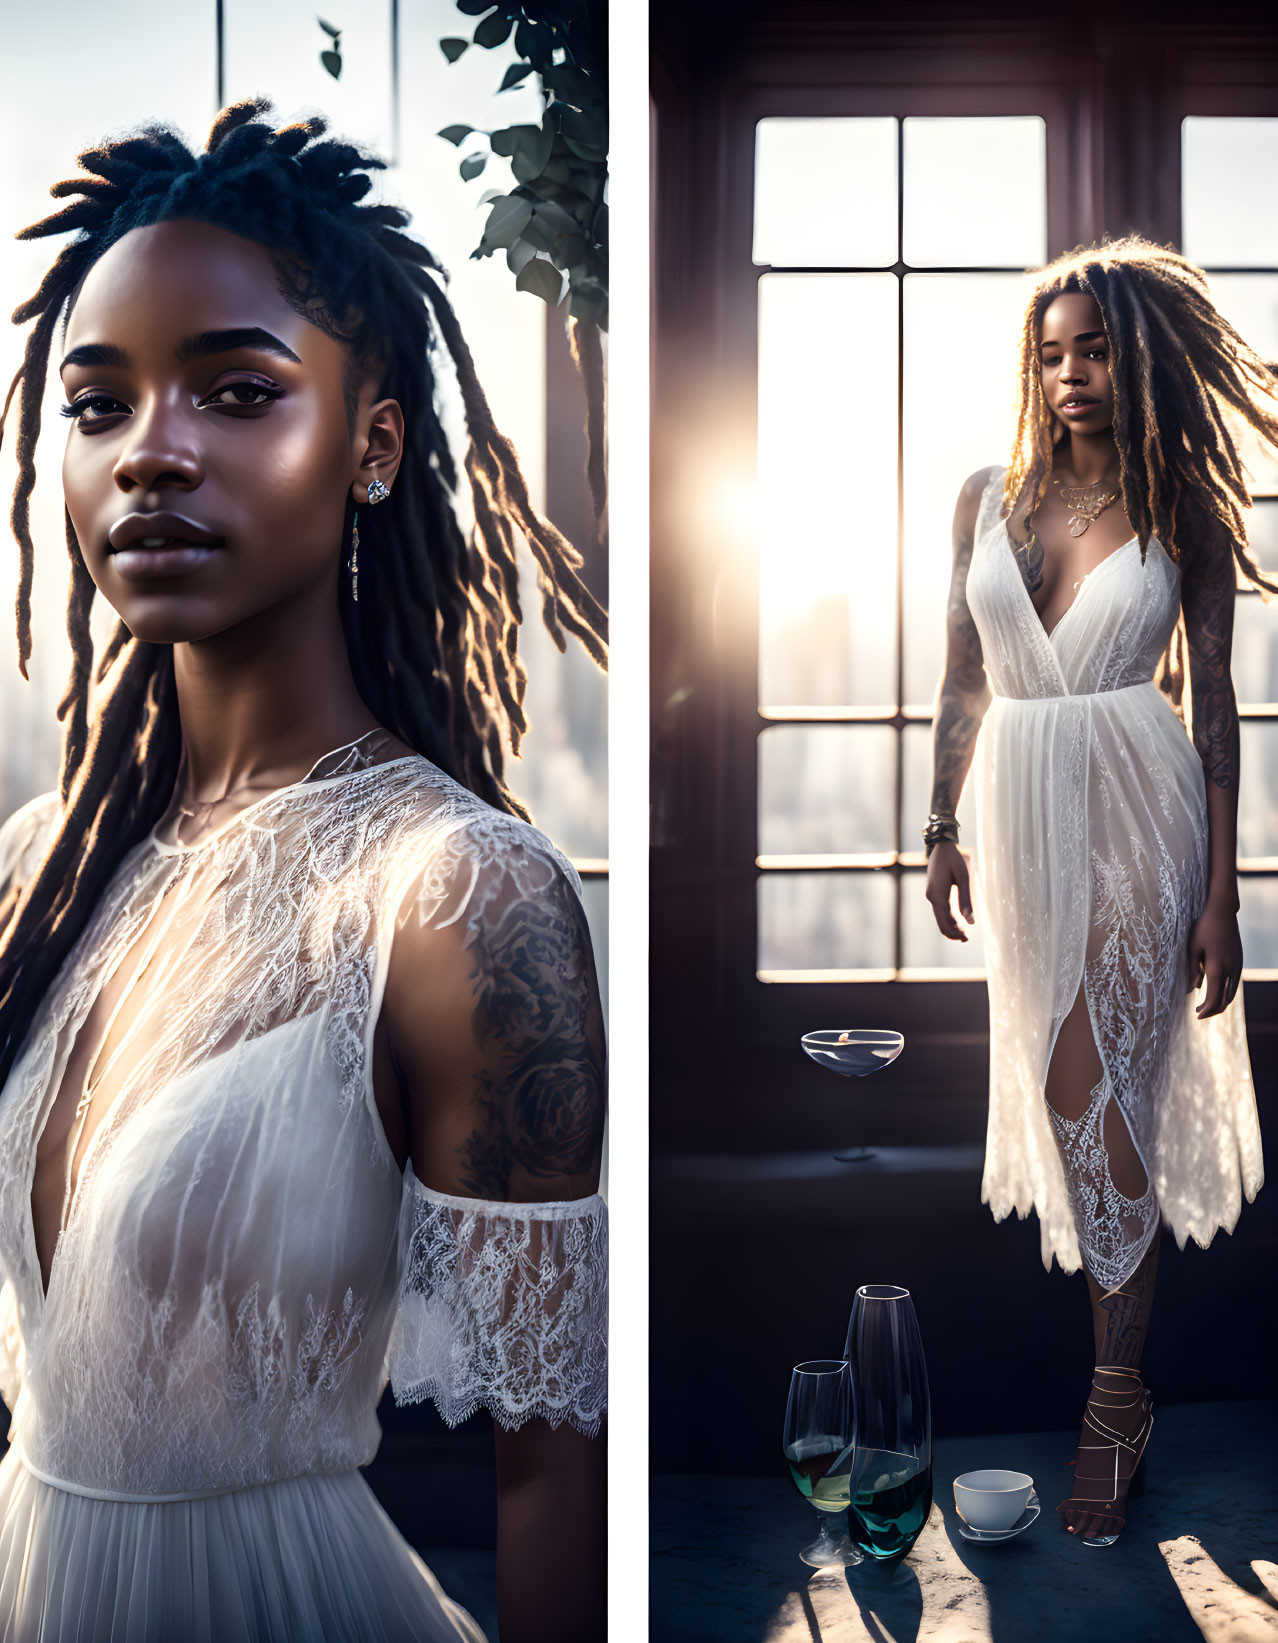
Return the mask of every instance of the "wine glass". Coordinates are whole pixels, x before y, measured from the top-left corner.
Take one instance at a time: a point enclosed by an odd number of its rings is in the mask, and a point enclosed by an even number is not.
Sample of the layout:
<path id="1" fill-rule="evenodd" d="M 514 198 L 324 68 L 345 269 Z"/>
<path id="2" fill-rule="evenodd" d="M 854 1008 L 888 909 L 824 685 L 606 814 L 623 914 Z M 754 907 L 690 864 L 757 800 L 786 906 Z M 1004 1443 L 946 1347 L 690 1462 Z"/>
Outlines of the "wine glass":
<path id="1" fill-rule="evenodd" d="M 885 1029 L 818 1029 L 804 1034 L 801 1041 L 804 1051 L 817 1064 L 845 1077 L 864 1077 L 890 1064 L 901 1052 L 904 1041 L 901 1032 Z M 849 1148 L 833 1155 L 839 1161 L 859 1162 L 874 1157 L 870 1148 Z"/>
<path id="2" fill-rule="evenodd" d="M 848 1535 L 859 1548 L 880 1562 L 898 1559 L 909 1552 L 927 1520 L 933 1499 L 930 1395 L 920 1332 L 909 1290 L 891 1285 L 864 1285 L 857 1289 L 851 1314 L 846 1347 L 854 1393 L 855 1427 L 849 1494 Z"/>
<path id="3" fill-rule="evenodd" d="M 854 1404 L 848 1365 L 841 1360 L 808 1360 L 792 1370 L 783 1437 L 783 1451 L 792 1477 L 799 1490 L 818 1512 L 821 1527 L 818 1538 L 800 1551 L 801 1559 L 813 1567 L 859 1564 L 865 1555 L 849 1540 L 846 1532 L 849 1476 L 853 1457 Z"/>

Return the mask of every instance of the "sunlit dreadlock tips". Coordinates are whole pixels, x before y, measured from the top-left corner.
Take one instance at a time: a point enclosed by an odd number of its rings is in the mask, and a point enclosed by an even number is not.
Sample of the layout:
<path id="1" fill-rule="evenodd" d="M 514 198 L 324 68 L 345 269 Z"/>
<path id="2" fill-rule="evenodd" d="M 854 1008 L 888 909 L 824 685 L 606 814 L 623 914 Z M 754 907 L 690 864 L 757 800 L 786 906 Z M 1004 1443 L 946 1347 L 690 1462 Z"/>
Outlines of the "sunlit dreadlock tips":
<path id="1" fill-rule="evenodd" d="M 384 501 L 390 496 L 390 488 L 382 481 L 376 478 L 369 483 L 368 490 L 368 504 L 375 505 Z"/>

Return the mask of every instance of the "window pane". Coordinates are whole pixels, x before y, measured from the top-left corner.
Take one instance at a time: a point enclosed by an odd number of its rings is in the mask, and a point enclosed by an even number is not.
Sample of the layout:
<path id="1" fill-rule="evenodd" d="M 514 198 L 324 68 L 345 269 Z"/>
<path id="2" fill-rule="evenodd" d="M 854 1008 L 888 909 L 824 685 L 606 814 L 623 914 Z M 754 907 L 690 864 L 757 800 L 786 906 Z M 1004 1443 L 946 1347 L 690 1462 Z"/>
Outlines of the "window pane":
<path id="1" fill-rule="evenodd" d="M 1254 501 L 1251 512 L 1245 516 L 1250 549 L 1259 566 L 1274 580 L 1278 574 L 1278 500 L 1261 500 Z"/>
<path id="2" fill-rule="evenodd" d="M 896 262 L 898 228 L 896 119 L 890 118 L 766 118 L 756 125 L 754 231 L 753 262 L 807 266 L 882 266 Z"/>
<path id="3" fill-rule="evenodd" d="M 836 725 L 815 727 L 772 727 L 759 736 L 759 853 L 764 854 L 875 852 L 893 850 L 897 732 L 890 727 Z"/>
<path id="4" fill-rule="evenodd" d="M 827 872 L 813 873 L 791 872 L 762 874 L 758 882 L 758 970 L 888 968 L 894 965 L 893 944 L 894 881 L 891 873 L 866 871 L 851 873 Z"/>
<path id="5" fill-rule="evenodd" d="M 767 274 L 759 280 L 758 452 L 760 567 L 760 700 L 768 706 L 896 706 L 896 643 L 897 283 L 893 274 Z"/>
<path id="6" fill-rule="evenodd" d="M 1250 969 L 1278 969 L 1278 877 L 1245 875 L 1240 880 L 1240 907 L 1239 922 L 1244 952 L 1244 973 Z"/>
<path id="7" fill-rule="evenodd" d="M 930 810 L 932 779 L 932 726 L 915 724 L 906 726 L 902 732 L 904 757 L 901 850 L 918 851 L 924 848 L 921 833 Z M 975 847 L 975 810 L 974 783 L 970 774 L 964 785 L 958 808 L 958 818 L 963 848 L 971 852 Z"/>
<path id="8" fill-rule="evenodd" d="M 1244 594 L 1236 600 L 1231 670 L 1237 699 L 1240 703 L 1263 704 L 1278 702 L 1278 597 L 1267 602 L 1257 594 Z"/>
<path id="9" fill-rule="evenodd" d="M 921 869 L 904 872 L 899 883 L 902 900 L 902 968 L 944 968 L 979 970 L 984 968 L 982 929 L 979 924 L 969 926 L 955 908 L 955 916 L 968 938 L 966 943 L 947 939 L 940 932 L 930 905 L 925 898 L 925 873 Z M 952 895 L 952 904 L 958 899 Z"/>
<path id="10" fill-rule="evenodd" d="M 1014 438 L 1017 352 L 1024 310 L 1032 291 L 1033 277 L 1025 275 L 907 275 L 904 293 L 905 652 L 904 702 L 930 710 L 944 667 L 945 615 L 952 559 L 952 521 L 959 490 L 974 470 L 1006 462 Z"/>
<path id="11" fill-rule="evenodd" d="M 339 21 L 350 19 L 350 29 L 341 43 L 341 75 L 335 80 L 320 60 L 320 52 L 331 44 L 318 25 L 311 0 L 274 0 L 267 6 L 256 0 L 227 0 L 225 12 L 225 98 L 228 103 L 259 93 L 271 95 L 280 118 L 297 119 L 305 109 L 322 108 L 333 130 L 348 140 L 371 144 L 383 158 L 393 159 L 391 117 L 393 103 L 390 5 L 364 3 L 355 8 L 357 22 L 349 11 Z"/>
<path id="12" fill-rule="evenodd" d="M 1202 265 L 1264 266 L 1278 264 L 1278 118 L 1190 117 L 1182 122 L 1182 243 L 1185 256 Z"/>
<path id="13" fill-rule="evenodd" d="M 1278 360 L 1278 274 L 1211 274 L 1209 282 L 1212 297 L 1220 311 L 1258 354 L 1268 361 Z M 1265 492 L 1278 490 L 1278 462 L 1273 453 L 1245 424 L 1231 418 L 1243 460 L 1250 472 L 1253 491 Z"/>
<path id="14" fill-rule="evenodd" d="M 1239 790 L 1238 857 L 1278 856 L 1278 723 L 1260 722 L 1244 722 L 1240 727 L 1240 753 L 1241 773 Z"/>
<path id="15" fill-rule="evenodd" d="M 1039 116 L 1007 118 L 906 118 L 904 133 L 904 262 L 914 266 L 1037 266 L 1047 261 L 1046 215 L 1045 124 Z"/>

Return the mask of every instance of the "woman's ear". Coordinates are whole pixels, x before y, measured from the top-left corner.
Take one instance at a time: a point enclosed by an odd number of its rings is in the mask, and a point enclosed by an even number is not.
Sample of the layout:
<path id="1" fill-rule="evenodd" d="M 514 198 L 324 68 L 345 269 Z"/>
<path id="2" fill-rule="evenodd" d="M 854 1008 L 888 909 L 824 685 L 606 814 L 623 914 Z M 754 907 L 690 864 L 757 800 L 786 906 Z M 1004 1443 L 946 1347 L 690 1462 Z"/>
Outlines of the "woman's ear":
<path id="1" fill-rule="evenodd" d="M 361 418 L 358 431 L 358 447 L 363 455 L 360 464 L 352 478 L 352 494 L 357 505 L 362 505 L 367 501 L 369 485 L 378 480 L 392 491 L 404 451 L 404 417 L 399 403 L 393 399 L 383 399 L 372 404 Z"/>

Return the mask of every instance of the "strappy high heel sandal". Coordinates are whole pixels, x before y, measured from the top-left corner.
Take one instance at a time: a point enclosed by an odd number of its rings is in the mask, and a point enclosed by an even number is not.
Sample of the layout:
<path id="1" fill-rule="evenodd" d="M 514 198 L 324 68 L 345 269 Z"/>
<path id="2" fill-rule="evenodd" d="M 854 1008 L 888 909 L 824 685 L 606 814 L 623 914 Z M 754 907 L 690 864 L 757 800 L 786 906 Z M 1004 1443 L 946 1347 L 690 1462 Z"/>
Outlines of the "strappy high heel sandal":
<path id="1" fill-rule="evenodd" d="M 1107 1452 L 1113 1455 L 1113 1471 L 1078 1473 L 1076 1460 L 1068 1463 L 1075 1468 L 1075 1480 L 1110 1484 L 1112 1492 L 1108 1499 L 1071 1495 L 1056 1508 L 1058 1512 L 1077 1511 L 1118 1518 L 1120 1527 L 1112 1534 L 1080 1538 L 1082 1544 L 1093 1547 L 1112 1546 L 1125 1524 L 1125 1514 L 1117 1509 L 1119 1484 L 1126 1484 L 1123 1500 L 1143 1490 L 1143 1453 L 1153 1426 L 1152 1398 L 1141 1382 L 1139 1372 L 1126 1366 L 1095 1365 L 1093 1390 L 1115 1399 L 1130 1391 L 1131 1395 L 1126 1402 L 1097 1403 L 1093 1398 L 1088 1398 L 1083 1426 L 1102 1441 L 1079 1445 L 1080 1451 Z M 1139 1402 L 1143 1407 L 1143 1418 L 1137 1433 L 1130 1438 L 1107 1423 L 1103 1414 L 1122 1408 L 1134 1408 Z M 1134 1457 L 1132 1468 L 1125 1478 L 1120 1472 L 1119 1458 L 1124 1449 Z M 1120 1377 L 1118 1384 L 1096 1385 L 1096 1376 Z M 1133 1379 L 1137 1384 L 1134 1390 L 1130 1384 Z"/>

